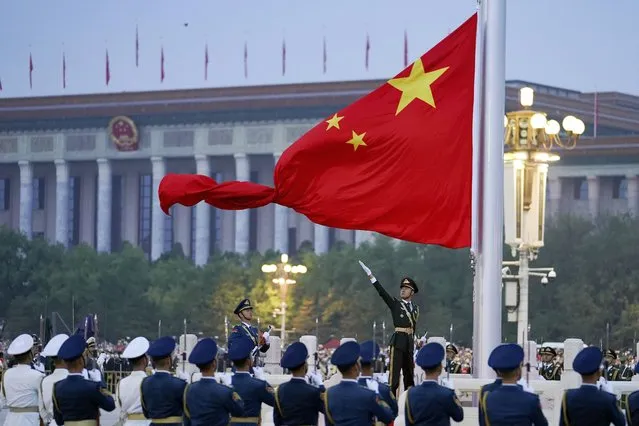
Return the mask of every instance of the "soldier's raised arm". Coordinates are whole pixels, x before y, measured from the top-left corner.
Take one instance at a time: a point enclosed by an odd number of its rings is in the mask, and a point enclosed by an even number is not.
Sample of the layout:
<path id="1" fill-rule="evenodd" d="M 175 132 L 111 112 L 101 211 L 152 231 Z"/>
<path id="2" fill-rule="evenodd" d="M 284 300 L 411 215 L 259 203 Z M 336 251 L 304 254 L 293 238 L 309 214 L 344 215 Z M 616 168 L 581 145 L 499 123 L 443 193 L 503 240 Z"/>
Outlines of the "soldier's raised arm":
<path id="1" fill-rule="evenodd" d="M 393 309 L 395 299 L 391 296 L 388 293 L 383 287 L 377 280 L 374 276 L 371 271 L 362 261 L 358 261 L 360 265 L 379 294 L 383 300 L 389 308 Z"/>

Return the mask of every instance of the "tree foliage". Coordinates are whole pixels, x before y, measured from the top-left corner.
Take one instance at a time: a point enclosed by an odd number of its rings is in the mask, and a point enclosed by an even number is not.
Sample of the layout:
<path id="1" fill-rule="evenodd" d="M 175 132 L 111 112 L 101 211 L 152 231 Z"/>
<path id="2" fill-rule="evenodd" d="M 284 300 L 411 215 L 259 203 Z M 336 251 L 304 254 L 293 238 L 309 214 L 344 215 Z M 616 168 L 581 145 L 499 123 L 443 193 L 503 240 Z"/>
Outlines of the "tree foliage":
<path id="1" fill-rule="evenodd" d="M 204 267 L 196 267 L 178 247 L 155 262 L 148 262 L 140 249 L 126 243 L 119 253 L 97 253 L 90 247 L 81 245 L 68 250 L 40 239 L 30 240 L 3 227 L 0 231 L 0 317 L 5 319 L 4 339 L 22 332 L 39 333 L 39 315 L 55 317 L 57 332 L 66 332 L 63 322 L 73 331 L 72 309 L 77 323 L 87 313 L 97 313 L 99 320 L 99 337 L 113 341 L 121 337 L 141 335 L 154 339 L 158 333 L 176 335 L 183 331 L 186 319 L 188 332 L 225 339 L 225 317 L 231 325 L 238 321 L 231 312 L 243 297 L 250 297 L 263 329 L 270 325 L 279 328 L 280 318 L 273 313 L 281 307 L 280 290 L 270 276 L 261 272 L 261 264 L 277 262 L 280 253 L 250 254 L 216 253 Z M 415 300 L 422 308 L 417 332 L 448 337 L 450 325 L 454 324 L 454 341 L 468 346 L 472 340 L 473 292 L 468 252 L 400 242 L 381 237 L 358 248 L 343 244 L 323 255 L 314 254 L 311 246 L 305 245 L 290 261 L 308 266 L 308 274 L 296 277 L 297 284 L 289 286 L 286 296 L 288 334 L 292 337 L 319 332 L 320 341 L 335 336 L 371 339 L 376 322 L 376 340 L 381 341 L 383 323 L 388 337 L 392 331 L 389 313 L 356 261 L 362 259 L 391 294 L 396 295 L 401 277 L 411 276 L 421 288 Z M 636 327 L 639 320 L 639 263 L 639 220 L 628 217 L 605 217 L 593 223 L 576 217 L 561 217 L 548 225 L 545 246 L 531 266 L 554 266 L 558 278 L 545 287 L 532 277 L 530 298 L 531 336 L 537 342 L 577 337 L 595 345 L 606 338 L 606 325 L 610 324 L 610 342 L 616 347 L 631 346 L 636 338 Z M 514 324 L 504 323 L 504 340 L 516 340 Z"/>

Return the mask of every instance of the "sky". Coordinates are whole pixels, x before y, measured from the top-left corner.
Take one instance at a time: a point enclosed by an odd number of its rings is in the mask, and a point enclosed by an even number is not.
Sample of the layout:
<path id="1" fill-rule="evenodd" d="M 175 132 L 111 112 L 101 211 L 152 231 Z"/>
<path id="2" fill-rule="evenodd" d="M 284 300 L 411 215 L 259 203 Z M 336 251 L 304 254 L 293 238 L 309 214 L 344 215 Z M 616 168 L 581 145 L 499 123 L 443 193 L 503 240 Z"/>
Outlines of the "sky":
<path id="1" fill-rule="evenodd" d="M 191 0 L 180 2 L 173 0 L 111 0 L 107 1 L 67 0 L 4 0 L 0 17 L 0 98 L 92 93 L 147 91 L 207 87 L 219 87 L 390 78 L 403 69 L 403 39 L 406 30 L 409 46 L 409 61 L 419 57 L 476 11 L 476 0 L 295 0 Z M 639 27 L 634 29 L 639 12 L 639 0 L 507 0 L 506 78 L 522 80 L 581 91 L 616 91 L 639 95 Z M 105 85 L 105 50 L 109 52 L 111 79 L 109 86 Z M 160 51 L 162 45 L 165 53 L 165 81 L 160 82 Z M 367 33 L 370 40 L 370 69 L 365 70 L 365 50 Z M 322 53 L 323 36 L 327 45 L 327 73 L 323 74 Z M 139 67 L 135 67 L 135 39 L 136 25 L 139 33 Z M 204 79 L 204 44 L 209 50 L 208 80 Z M 66 57 L 67 88 L 62 87 L 62 52 Z M 286 42 L 286 74 L 282 76 L 282 40 Z M 29 87 L 29 53 L 33 56 L 33 89 Z M 244 43 L 248 45 L 248 79 L 244 75 Z"/>

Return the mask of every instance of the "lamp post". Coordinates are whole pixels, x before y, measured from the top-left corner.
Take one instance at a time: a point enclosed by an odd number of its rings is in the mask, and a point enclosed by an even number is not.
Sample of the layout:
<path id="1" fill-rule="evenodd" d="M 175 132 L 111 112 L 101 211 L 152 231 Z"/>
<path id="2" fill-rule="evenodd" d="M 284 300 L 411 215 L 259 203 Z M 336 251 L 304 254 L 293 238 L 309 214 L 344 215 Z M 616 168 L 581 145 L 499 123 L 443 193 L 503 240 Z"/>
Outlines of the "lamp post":
<path id="1" fill-rule="evenodd" d="M 272 279 L 272 282 L 279 285 L 281 303 L 280 308 L 274 315 L 280 314 L 281 318 L 280 334 L 282 347 L 284 345 L 286 334 L 286 305 L 287 289 L 288 285 L 295 284 L 296 280 L 289 278 L 290 275 L 294 276 L 298 274 L 303 274 L 307 272 L 307 267 L 303 265 L 290 265 L 288 262 L 290 257 L 286 254 L 281 254 L 280 263 L 276 264 L 264 264 L 261 268 L 262 272 L 275 274 L 275 278 Z"/>
<path id="2" fill-rule="evenodd" d="M 523 344 L 527 341 L 528 321 L 528 297 L 530 276 L 541 277 L 541 283 L 545 285 L 557 276 L 553 268 L 529 268 L 529 262 L 536 259 L 540 248 L 544 246 L 544 234 L 546 203 L 546 187 L 549 164 L 557 161 L 561 158 L 552 152 L 557 147 L 569 150 L 574 148 L 578 139 L 585 129 L 583 121 L 571 115 L 564 117 L 561 127 L 555 119 L 548 119 L 546 113 L 531 109 L 534 99 L 534 90 L 525 86 L 520 91 L 521 110 L 508 112 L 504 118 L 504 141 L 505 145 L 504 164 L 504 209 L 505 243 L 510 246 L 513 257 L 519 258 L 515 261 L 503 261 L 502 276 L 505 289 L 504 301 L 508 311 L 508 321 L 517 323 L 517 342 Z M 518 268 L 516 275 L 510 272 L 510 266 Z"/>

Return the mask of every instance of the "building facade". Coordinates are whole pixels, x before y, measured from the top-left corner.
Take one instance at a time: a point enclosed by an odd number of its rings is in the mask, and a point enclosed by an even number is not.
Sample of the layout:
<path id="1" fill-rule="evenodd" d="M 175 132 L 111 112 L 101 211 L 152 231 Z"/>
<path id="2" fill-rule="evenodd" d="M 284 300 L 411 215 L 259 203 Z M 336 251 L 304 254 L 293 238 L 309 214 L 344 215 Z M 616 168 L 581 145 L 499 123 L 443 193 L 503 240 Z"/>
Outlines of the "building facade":
<path id="1" fill-rule="evenodd" d="M 339 241 L 356 245 L 371 238 L 371 232 L 333 229 L 311 223 L 307 218 L 277 204 L 246 211 L 223 211 L 201 203 L 193 208 L 174 206 L 169 217 L 161 211 L 157 194 L 160 179 L 167 173 L 196 173 L 210 176 L 218 181 L 247 180 L 272 186 L 274 164 L 289 145 L 319 121 L 380 85 L 380 80 L 292 85 L 16 99 L 5 100 L 0 108 L 0 224 L 68 246 L 85 243 L 101 251 L 118 251 L 125 241 L 142 248 L 150 259 L 155 260 L 178 244 L 198 264 L 205 264 L 212 253 L 223 251 L 250 252 L 272 249 L 293 254 L 304 243 L 312 245 L 317 253 L 325 252 Z M 572 113 L 587 123 L 587 131 L 575 150 L 559 152 L 563 161 L 551 167 L 548 188 L 548 214 L 573 213 L 596 215 L 606 212 L 637 212 L 639 191 L 639 98 L 617 93 L 599 94 L 597 118 L 599 135 L 593 138 L 593 95 L 542 86 L 533 86 L 536 90 L 535 107 L 559 118 Z M 507 88 L 506 109 L 517 108 L 518 88 L 527 82 L 510 82 Z M 117 126 L 124 121 L 131 127 L 119 132 Z"/>

